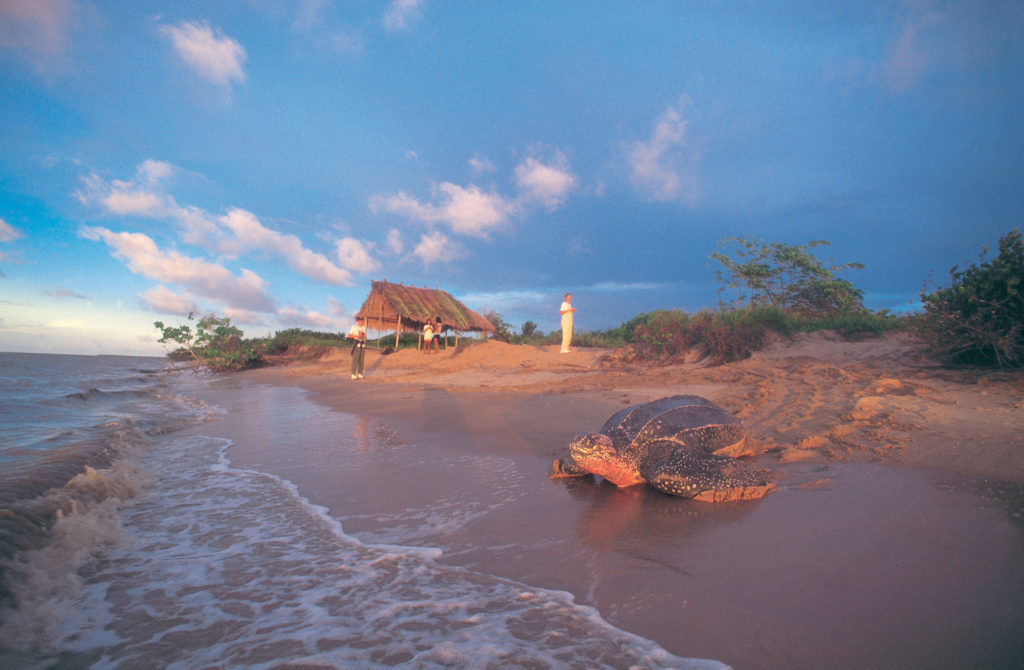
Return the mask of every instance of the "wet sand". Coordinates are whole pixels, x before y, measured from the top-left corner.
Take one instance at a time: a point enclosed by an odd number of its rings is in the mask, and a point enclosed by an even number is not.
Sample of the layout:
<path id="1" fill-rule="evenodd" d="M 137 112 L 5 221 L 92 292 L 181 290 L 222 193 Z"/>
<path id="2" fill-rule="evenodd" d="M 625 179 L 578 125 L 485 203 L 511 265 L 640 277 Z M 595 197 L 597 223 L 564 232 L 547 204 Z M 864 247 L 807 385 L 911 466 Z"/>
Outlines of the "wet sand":
<path id="1" fill-rule="evenodd" d="M 747 362 L 712 369 L 698 364 L 646 367 L 591 350 L 560 356 L 545 349 L 492 344 L 426 357 L 416 352 L 367 357 L 367 380 L 349 381 L 346 358 L 308 360 L 232 376 L 222 383 L 219 402 L 231 412 L 213 427 L 236 441 L 228 454 L 233 464 L 271 472 L 297 484 L 302 495 L 336 515 L 347 532 L 368 542 L 440 547 L 444 562 L 573 594 L 618 627 L 654 640 L 676 655 L 719 659 L 738 668 L 1018 668 L 1024 663 L 1024 448 L 1020 436 L 1024 384 L 1019 374 L 941 370 L 920 359 L 909 340 L 843 343 L 821 336 L 779 345 Z M 623 489 L 590 480 L 548 480 L 546 471 L 574 433 L 598 428 L 618 408 L 675 393 L 700 393 L 741 417 L 764 453 L 756 461 L 774 471 L 779 490 L 760 501 L 708 504 L 681 500 L 641 487 Z M 275 414 L 294 397 L 293 385 L 307 390 L 312 400 L 349 417 L 338 423 L 314 411 L 300 436 L 274 433 Z M 358 459 L 339 460 L 329 447 L 337 429 L 366 443 Z M 260 406 L 231 406 L 232 385 L 262 388 Z"/>

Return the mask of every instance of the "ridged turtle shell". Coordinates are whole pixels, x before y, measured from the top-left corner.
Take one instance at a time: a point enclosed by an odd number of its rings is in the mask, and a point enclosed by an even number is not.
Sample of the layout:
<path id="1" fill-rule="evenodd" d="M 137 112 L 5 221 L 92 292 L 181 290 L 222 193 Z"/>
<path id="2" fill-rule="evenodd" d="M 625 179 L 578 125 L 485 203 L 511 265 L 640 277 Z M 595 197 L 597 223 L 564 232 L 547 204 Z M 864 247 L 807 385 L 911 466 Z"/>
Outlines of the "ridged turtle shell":
<path id="1" fill-rule="evenodd" d="M 648 442 L 665 441 L 698 449 L 703 452 L 711 454 L 736 444 L 744 439 L 745 434 L 740 421 L 705 398 L 691 395 L 676 395 L 629 407 L 618 412 L 607 420 L 600 431 L 610 438 L 617 449 L 636 448 Z"/>

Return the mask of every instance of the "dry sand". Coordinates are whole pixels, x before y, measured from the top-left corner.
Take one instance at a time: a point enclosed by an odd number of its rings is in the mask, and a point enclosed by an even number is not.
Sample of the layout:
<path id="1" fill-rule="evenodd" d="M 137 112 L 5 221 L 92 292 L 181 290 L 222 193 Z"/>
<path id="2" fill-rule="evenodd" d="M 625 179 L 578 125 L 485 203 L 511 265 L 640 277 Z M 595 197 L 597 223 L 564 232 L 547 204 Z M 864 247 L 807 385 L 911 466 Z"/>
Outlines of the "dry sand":
<path id="1" fill-rule="evenodd" d="M 347 352 L 307 360 L 293 353 L 278 365 L 237 375 L 238 382 L 303 387 L 322 405 L 362 417 L 359 427 L 377 440 L 403 440 L 436 455 L 439 465 L 427 473 L 381 469 L 383 481 L 346 481 L 345 464 L 308 465 L 318 454 L 304 444 L 268 453 L 247 452 L 242 439 L 228 452 L 233 463 L 269 470 L 296 483 L 304 496 L 341 516 L 346 532 L 373 539 L 379 518 L 395 519 L 452 491 L 465 490 L 480 499 L 514 485 L 490 477 L 486 468 L 446 469 L 448 456 L 513 459 L 528 495 L 450 533 L 417 540 L 443 549 L 445 561 L 539 586 L 567 590 L 616 625 L 656 641 L 674 654 L 720 659 L 741 670 L 748 668 L 1024 667 L 1024 518 L 1024 373 L 944 369 L 923 358 L 914 339 L 903 335 L 852 343 L 820 332 L 780 342 L 742 362 L 712 368 L 699 362 L 665 365 L 631 362 L 628 351 L 582 349 L 559 355 L 557 347 L 512 346 L 495 341 L 429 355 L 409 350 L 385 356 L 368 348 L 365 380 L 349 380 Z M 704 395 L 742 419 L 761 453 L 754 461 L 773 470 L 779 489 L 761 501 L 714 504 L 681 500 L 640 487 L 624 490 L 589 480 L 547 480 L 546 470 L 576 432 L 594 430 L 621 407 L 677 393 Z"/>

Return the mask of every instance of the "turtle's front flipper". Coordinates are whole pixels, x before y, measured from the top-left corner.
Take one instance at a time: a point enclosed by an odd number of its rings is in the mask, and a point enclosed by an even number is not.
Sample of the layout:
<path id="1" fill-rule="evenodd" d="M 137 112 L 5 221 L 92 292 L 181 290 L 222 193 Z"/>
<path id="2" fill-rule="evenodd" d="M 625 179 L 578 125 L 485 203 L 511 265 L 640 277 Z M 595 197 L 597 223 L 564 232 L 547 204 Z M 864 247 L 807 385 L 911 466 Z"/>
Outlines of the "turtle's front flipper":
<path id="1" fill-rule="evenodd" d="M 775 487 L 768 480 L 768 471 L 755 467 L 732 458 L 712 455 L 696 449 L 682 448 L 642 469 L 641 473 L 651 486 L 667 494 L 711 502 L 762 498 Z"/>
<path id="2" fill-rule="evenodd" d="M 591 473 L 580 468 L 571 461 L 567 461 L 560 459 L 554 459 L 552 468 L 548 475 L 550 479 L 573 477 L 578 477 L 590 475 Z"/>

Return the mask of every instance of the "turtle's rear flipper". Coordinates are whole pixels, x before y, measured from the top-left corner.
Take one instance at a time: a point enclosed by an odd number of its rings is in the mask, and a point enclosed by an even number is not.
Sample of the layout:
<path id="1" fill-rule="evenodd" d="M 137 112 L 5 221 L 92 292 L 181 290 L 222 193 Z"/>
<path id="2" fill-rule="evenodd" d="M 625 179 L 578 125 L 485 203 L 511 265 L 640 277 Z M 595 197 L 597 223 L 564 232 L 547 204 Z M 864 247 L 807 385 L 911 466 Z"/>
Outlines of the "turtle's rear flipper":
<path id="1" fill-rule="evenodd" d="M 575 465 L 574 463 L 564 461 L 561 459 L 554 459 L 552 468 L 548 475 L 552 479 L 560 478 L 585 476 L 591 474 Z"/>
<path id="2" fill-rule="evenodd" d="M 768 480 L 768 471 L 755 467 L 732 458 L 712 455 L 697 450 L 681 449 L 649 471 L 642 473 L 651 486 L 667 494 L 709 502 L 719 502 L 762 498 L 775 487 Z"/>

